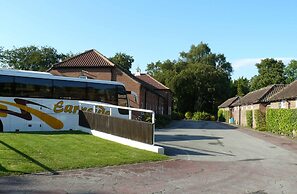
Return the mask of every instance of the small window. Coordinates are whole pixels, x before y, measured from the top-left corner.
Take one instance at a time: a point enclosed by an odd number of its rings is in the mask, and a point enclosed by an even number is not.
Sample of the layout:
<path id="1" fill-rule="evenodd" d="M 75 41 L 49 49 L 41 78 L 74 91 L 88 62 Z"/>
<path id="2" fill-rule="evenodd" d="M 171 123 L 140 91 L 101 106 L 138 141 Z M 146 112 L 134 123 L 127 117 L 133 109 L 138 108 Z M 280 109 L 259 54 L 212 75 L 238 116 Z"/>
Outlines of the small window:
<path id="1" fill-rule="evenodd" d="M 283 99 L 280 103 L 280 108 L 285 108 L 285 105 L 286 101 L 284 100 Z"/>
<path id="2" fill-rule="evenodd" d="M 21 97 L 43 98 L 51 98 L 52 96 L 52 81 L 47 79 L 30 78 L 26 77 L 15 77 L 15 95 Z"/>
<path id="3" fill-rule="evenodd" d="M 6 76 L 0 75 L 0 96 L 6 96 L 4 97 L 14 96 L 14 84 L 13 77 L 11 76 Z"/>
<path id="4" fill-rule="evenodd" d="M 86 83 L 82 82 L 67 81 L 61 80 L 54 80 L 54 87 L 53 85 L 54 90 L 53 92 L 54 98 L 59 99 L 80 100 L 85 100 L 86 98 Z"/>

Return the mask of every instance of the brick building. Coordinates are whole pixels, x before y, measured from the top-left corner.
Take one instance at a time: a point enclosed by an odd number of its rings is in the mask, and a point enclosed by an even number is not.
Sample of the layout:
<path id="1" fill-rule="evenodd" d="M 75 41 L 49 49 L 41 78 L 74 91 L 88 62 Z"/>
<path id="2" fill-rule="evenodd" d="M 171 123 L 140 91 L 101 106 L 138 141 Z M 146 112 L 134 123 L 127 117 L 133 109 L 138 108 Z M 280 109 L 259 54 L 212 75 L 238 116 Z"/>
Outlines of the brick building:
<path id="1" fill-rule="evenodd" d="M 154 110 L 158 114 L 171 115 L 172 103 L 172 93 L 169 88 L 168 88 L 150 76 L 146 74 L 138 74 L 134 75 L 129 72 L 122 69 L 110 61 L 103 55 L 96 50 L 92 49 L 73 57 L 59 63 L 53 65 L 48 71 L 53 74 L 56 75 L 74 77 L 86 77 L 89 79 L 94 79 L 116 81 L 121 82 L 125 84 L 126 90 L 130 91 L 134 91 L 138 96 L 138 102 L 135 101 L 132 96 L 129 96 L 130 105 L 131 107 L 149 109 Z"/>

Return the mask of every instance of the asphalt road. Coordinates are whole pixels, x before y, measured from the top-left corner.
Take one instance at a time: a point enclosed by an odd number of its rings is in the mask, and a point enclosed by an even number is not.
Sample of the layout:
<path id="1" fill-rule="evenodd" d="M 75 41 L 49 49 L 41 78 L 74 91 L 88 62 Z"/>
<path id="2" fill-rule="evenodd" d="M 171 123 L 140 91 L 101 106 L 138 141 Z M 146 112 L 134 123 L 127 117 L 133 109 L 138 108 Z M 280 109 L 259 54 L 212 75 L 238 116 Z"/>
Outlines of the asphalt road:
<path id="1" fill-rule="evenodd" d="M 171 156 L 173 160 L 162 162 L 130 165 L 102 168 L 59 172 L 58 175 L 43 174 L 5 177 L 0 177 L 0 192 L 23 193 L 117 193 L 236 193 L 253 193 L 257 194 L 272 193 L 297 193 L 297 142 L 289 139 L 245 129 L 238 129 L 218 122 L 206 122 L 180 121 L 174 123 L 167 129 L 161 129 L 156 132 L 156 143 L 165 147 L 165 153 Z"/>

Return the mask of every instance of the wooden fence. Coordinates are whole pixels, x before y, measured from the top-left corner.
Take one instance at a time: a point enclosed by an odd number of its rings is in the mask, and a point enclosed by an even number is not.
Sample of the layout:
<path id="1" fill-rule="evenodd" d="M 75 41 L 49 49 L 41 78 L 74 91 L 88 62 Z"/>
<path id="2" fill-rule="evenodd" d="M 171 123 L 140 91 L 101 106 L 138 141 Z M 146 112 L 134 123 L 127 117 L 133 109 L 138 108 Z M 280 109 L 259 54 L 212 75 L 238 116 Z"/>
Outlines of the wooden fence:
<path id="1" fill-rule="evenodd" d="M 101 114 L 83 111 L 79 111 L 79 126 L 83 127 L 88 128 L 102 132 L 118 136 L 137 141 L 142 142 L 148 144 L 153 144 L 154 132 L 154 124 L 146 122 L 134 120 L 123 119 Z"/>

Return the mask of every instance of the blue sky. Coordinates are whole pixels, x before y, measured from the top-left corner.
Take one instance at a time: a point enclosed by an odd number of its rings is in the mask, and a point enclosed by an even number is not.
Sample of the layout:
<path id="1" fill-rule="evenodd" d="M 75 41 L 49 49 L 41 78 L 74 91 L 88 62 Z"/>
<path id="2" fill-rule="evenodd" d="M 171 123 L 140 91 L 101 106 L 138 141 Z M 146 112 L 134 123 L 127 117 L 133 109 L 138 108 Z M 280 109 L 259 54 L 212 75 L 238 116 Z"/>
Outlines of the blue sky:
<path id="1" fill-rule="evenodd" d="M 60 52 L 71 52 L 75 53 L 94 48 L 106 56 L 112 56 L 117 52 L 124 52 L 134 57 L 135 61 L 132 69 L 132 73 L 139 66 L 143 72 L 147 64 L 158 60 L 177 59 L 181 51 L 188 51 L 192 44 L 198 44 L 202 41 L 208 44 L 214 53 L 223 53 L 232 64 L 234 69 L 233 78 L 241 76 L 249 78 L 257 73 L 254 64 L 262 58 L 272 58 L 283 59 L 285 63 L 293 59 L 297 59 L 297 1 L 273 1 L 263 0 L 259 1 L 253 0 L 246 1 L 216 0 L 181 0 L 177 1 L 171 0 L 125 0 L 108 0 L 104 1 L 86 0 L 52 0 L 48 1 L 28 0 L 0 0 L 0 46 L 7 48 L 32 45 L 42 46 L 46 45 L 54 47 Z"/>

